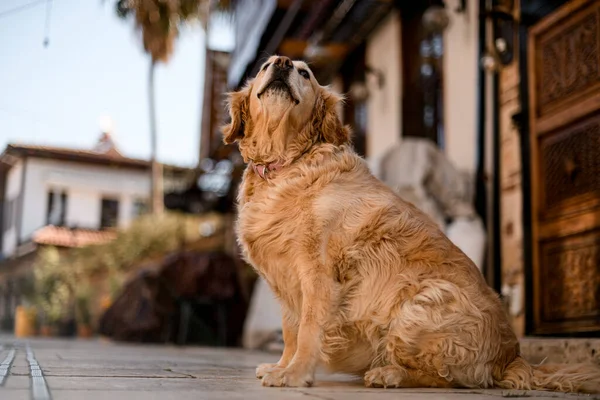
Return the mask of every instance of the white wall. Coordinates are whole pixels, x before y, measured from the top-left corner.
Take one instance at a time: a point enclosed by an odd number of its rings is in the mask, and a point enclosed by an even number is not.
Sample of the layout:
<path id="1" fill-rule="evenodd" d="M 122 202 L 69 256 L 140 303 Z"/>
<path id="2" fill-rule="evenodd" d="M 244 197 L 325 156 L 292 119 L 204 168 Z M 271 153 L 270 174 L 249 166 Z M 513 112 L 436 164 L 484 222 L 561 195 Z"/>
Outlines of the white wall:
<path id="1" fill-rule="evenodd" d="M 367 140 L 367 160 L 373 172 L 378 176 L 380 159 L 392 146 L 400 141 L 401 133 L 401 114 L 402 72 L 400 40 L 401 36 L 401 29 L 399 16 L 396 12 L 392 12 L 370 37 L 367 43 L 366 54 L 367 65 L 383 73 L 385 82 L 383 88 L 378 87 L 376 78 L 370 73 L 367 78 L 369 93 L 367 108 L 368 117 Z"/>
<path id="2" fill-rule="evenodd" d="M 28 240 L 34 232 L 45 225 L 46 221 L 48 191 L 52 189 L 60 191 L 65 190 L 68 196 L 66 223 L 70 226 L 75 226 L 87 228 L 100 228 L 100 218 L 101 198 L 106 197 L 119 199 L 119 222 L 121 226 L 126 225 L 131 219 L 133 198 L 147 198 L 150 188 L 149 173 L 141 171 L 99 166 L 92 166 L 84 164 L 41 159 L 28 159 L 27 162 L 21 240 Z"/>
<path id="3" fill-rule="evenodd" d="M 23 167 L 24 169 L 24 162 L 20 160 L 8 171 L 5 192 L 5 206 L 9 201 L 13 201 L 13 205 L 12 210 L 13 214 L 12 219 L 12 227 L 3 233 L 3 237 L 2 250 L 5 255 L 12 254 L 16 248 L 17 244 L 18 206 L 19 208 L 19 197 L 21 190 Z M 5 214 L 4 219 L 9 218 L 9 216 Z M 5 210 L 0 210 L 0 212 L 5 212 Z M 4 229 L 1 226 L 0 229 Z"/>
<path id="4" fill-rule="evenodd" d="M 467 0 L 467 13 L 457 13 L 453 11 L 450 14 L 451 22 L 444 35 L 444 108 L 446 147 L 446 153 L 450 159 L 459 169 L 471 172 L 475 171 L 476 163 L 477 107 L 478 70 L 478 2 L 474 0 Z M 447 10 L 454 10 L 458 6 L 459 0 L 447 0 Z"/>
<path id="5" fill-rule="evenodd" d="M 451 22 L 444 35 L 444 118 L 446 145 L 446 153 L 450 159 L 459 169 L 474 173 L 476 165 L 478 63 L 478 1 L 468 0 L 467 14 L 460 14 L 453 11 L 458 5 L 459 0 L 448 0 Z M 395 11 L 380 25 L 367 41 L 367 64 L 383 72 L 385 76 L 385 88 L 378 89 L 374 78 L 370 75 L 369 80 L 367 158 L 373 172 L 378 174 L 381 157 L 389 148 L 399 142 L 402 128 L 401 103 L 402 84 L 401 43 L 401 23 Z"/>
<path id="6" fill-rule="evenodd" d="M 99 225 L 99 218 L 101 210 L 101 200 L 98 192 L 82 190 L 78 188 L 71 188 L 65 187 L 68 197 L 67 202 L 66 225 L 68 226 L 86 228 L 97 228 Z M 46 206 L 41 207 L 44 211 L 44 218 L 47 212 Z M 56 186 L 52 186 L 52 188 L 56 188 Z M 43 222 L 45 225 L 45 219 Z"/>
<path id="7" fill-rule="evenodd" d="M 131 221 L 133 217 L 134 209 L 134 200 L 132 196 L 124 194 L 120 197 L 119 206 L 119 215 L 118 222 L 119 226 L 124 226 L 128 225 Z"/>

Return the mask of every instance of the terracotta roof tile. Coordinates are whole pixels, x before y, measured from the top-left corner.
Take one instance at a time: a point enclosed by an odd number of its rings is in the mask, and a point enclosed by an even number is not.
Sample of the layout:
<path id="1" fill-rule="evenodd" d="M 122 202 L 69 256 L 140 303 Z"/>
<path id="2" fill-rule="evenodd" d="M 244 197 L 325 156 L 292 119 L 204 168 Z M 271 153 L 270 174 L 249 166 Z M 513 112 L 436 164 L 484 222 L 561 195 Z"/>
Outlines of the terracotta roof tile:
<path id="1" fill-rule="evenodd" d="M 36 231 L 33 236 L 33 242 L 40 245 L 47 245 L 61 247 L 82 247 L 90 245 L 100 244 L 110 242 L 116 238 L 116 232 L 112 231 L 104 231 L 74 228 L 59 227 L 51 225 L 48 225 Z"/>
<path id="2" fill-rule="evenodd" d="M 75 149 L 47 146 L 15 144 L 9 144 L 6 149 L 5 153 L 14 155 L 47 158 L 101 164 L 110 164 L 138 168 L 148 168 L 150 164 L 149 161 L 121 156 L 119 152 L 111 152 L 103 153 L 91 150 Z"/>
<path id="3" fill-rule="evenodd" d="M 150 169 L 150 161 L 122 156 L 118 151 L 109 151 L 105 153 L 89 150 L 39 145 L 13 144 L 9 144 L 2 155 L 24 156 L 86 163 L 127 167 L 141 169 Z M 189 168 L 167 164 L 163 164 L 163 168 L 178 172 L 188 171 Z"/>

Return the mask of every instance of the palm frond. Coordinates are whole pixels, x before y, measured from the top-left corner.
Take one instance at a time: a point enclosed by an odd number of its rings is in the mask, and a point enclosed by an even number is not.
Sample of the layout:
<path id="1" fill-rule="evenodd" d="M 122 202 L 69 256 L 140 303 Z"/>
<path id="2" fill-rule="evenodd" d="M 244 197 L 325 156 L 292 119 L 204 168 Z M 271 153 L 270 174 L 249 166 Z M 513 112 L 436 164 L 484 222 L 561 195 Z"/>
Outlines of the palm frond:
<path id="1" fill-rule="evenodd" d="M 239 0 L 116 0 L 115 5 L 116 14 L 121 18 L 133 17 L 137 28 L 141 33 L 144 50 L 151 55 L 153 61 L 167 62 L 172 54 L 175 41 L 179 33 L 179 27 L 181 23 L 197 20 L 206 28 L 211 10 L 220 13 L 232 14 Z"/>

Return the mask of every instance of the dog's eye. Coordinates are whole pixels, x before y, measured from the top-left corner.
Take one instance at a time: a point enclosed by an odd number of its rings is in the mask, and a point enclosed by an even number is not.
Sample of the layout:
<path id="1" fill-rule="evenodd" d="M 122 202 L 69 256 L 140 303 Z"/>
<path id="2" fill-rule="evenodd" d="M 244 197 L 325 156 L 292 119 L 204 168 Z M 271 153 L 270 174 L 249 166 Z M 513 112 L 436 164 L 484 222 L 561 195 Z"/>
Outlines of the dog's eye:
<path id="1" fill-rule="evenodd" d="M 266 63 L 262 68 L 262 71 L 265 71 L 270 65 L 270 63 Z"/>
<path id="2" fill-rule="evenodd" d="M 299 69 L 298 71 L 301 76 L 306 79 L 309 79 L 310 77 L 309 73 L 308 71 L 303 69 Z"/>

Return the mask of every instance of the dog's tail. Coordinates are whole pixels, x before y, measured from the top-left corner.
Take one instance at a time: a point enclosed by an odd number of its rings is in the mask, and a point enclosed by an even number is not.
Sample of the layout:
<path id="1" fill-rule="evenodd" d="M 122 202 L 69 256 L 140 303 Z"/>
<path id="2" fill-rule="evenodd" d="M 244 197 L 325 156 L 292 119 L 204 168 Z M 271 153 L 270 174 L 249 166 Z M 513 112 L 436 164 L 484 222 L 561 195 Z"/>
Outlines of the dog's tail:
<path id="1" fill-rule="evenodd" d="M 587 365 L 583 364 L 558 364 L 532 365 L 519 356 L 510 363 L 505 370 L 501 380 L 495 382 L 495 386 L 506 389 L 531 390 L 549 390 L 565 392 L 600 393 L 600 367 L 592 364 Z"/>

